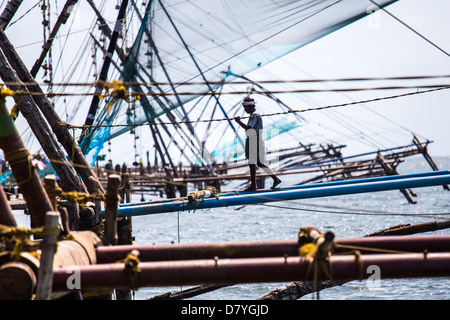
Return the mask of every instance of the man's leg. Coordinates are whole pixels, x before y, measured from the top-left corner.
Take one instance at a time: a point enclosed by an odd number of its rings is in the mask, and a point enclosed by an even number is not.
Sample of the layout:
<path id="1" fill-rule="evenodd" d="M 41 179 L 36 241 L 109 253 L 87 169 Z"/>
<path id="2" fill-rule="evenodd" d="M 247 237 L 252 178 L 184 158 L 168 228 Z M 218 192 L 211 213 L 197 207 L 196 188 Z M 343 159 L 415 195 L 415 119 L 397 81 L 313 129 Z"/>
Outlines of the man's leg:
<path id="1" fill-rule="evenodd" d="M 271 189 L 273 189 L 277 186 L 282 182 L 273 172 L 266 164 L 259 162 L 257 166 L 264 170 L 266 174 L 270 176 L 273 180 L 274 181 L 272 186 Z"/>
<path id="2" fill-rule="evenodd" d="M 256 185 L 256 165 L 254 164 L 249 164 L 250 174 L 250 178 L 251 182 L 250 186 L 243 190 L 244 191 L 255 191 L 257 190 Z"/>

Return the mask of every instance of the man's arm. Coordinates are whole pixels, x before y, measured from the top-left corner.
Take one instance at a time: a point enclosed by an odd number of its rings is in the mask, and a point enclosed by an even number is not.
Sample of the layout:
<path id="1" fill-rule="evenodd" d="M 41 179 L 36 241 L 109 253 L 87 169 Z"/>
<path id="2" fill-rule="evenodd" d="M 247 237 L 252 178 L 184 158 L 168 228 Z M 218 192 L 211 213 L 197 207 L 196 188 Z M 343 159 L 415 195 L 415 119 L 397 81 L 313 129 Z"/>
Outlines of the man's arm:
<path id="1" fill-rule="evenodd" d="M 234 118 L 237 123 L 244 129 L 247 130 L 251 128 L 251 127 L 241 121 L 239 116 L 237 116 Z"/>

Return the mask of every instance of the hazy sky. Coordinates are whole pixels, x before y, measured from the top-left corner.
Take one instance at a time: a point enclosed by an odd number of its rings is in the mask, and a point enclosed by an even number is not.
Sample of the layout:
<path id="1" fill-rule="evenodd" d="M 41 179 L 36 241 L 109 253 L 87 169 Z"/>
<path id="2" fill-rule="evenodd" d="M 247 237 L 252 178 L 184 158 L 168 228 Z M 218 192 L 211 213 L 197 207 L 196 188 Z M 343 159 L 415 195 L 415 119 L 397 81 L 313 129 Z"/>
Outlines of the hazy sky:
<path id="1" fill-rule="evenodd" d="M 322 38 L 251 74 L 252 79 L 264 78 L 270 75 L 270 79 L 319 79 L 365 77 L 450 75 L 450 57 L 436 48 L 381 10 L 375 14 L 371 15 Z M 373 110 L 400 128 L 411 130 L 424 138 L 435 141 L 430 146 L 430 153 L 435 156 L 450 155 L 450 127 L 448 123 L 450 116 L 450 89 L 436 92 L 366 104 L 365 107 Z M 387 7 L 387 10 L 448 53 L 450 52 L 450 20 L 448 16 L 450 9 L 450 0 L 401 0 Z M 336 95 L 298 95 L 293 101 L 293 107 L 303 108 L 313 106 L 330 105 L 342 102 L 356 101 L 416 91 L 412 90 L 391 90 L 364 92 L 352 92 Z M 27 29 L 27 23 L 17 23 L 5 31 L 14 45 L 18 46 L 18 52 L 29 67 L 33 64 L 40 52 L 42 44 L 38 39 L 30 38 Z M 431 81 L 376 82 L 369 84 L 353 83 L 349 86 L 366 86 L 425 84 L 435 83 L 448 85 L 450 77 Z M 379 119 L 371 117 L 371 113 L 361 113 L 362 107 L 355 106 L 347 109 L 354 117 L 362 116 L 361 122 Z M 80 28 L 88 20 L 87 15 L 78 15 L 75 19 L 73 30 Z M 27 0 L 27 7 L 23 7 L 15 16 L 18 17 L 31 7 Z M 39 9 L 32 12 L 37 19 L 41 19 Z M 289 102 L 293 98 L 282 94 L 282 98 Z M 73 36 L 84 36 L 87 29 Z M 58 45 L 62 45 L 65 39 L 58 39 Z M 408 134 L 405 141 L 410 142 L 412 138 Z M 330 86 L 339 87 L 339 84 L 330 83 Z M 392 133 L 386 132 L 386 139 Z"/>
<path id="2" fill-rule="evenodd" d="M 432 75 L 450 75 L 450 57 L 429 43 L 381 10 L 375 14 L 360 20 L 306 46 L 266 67 L 280 78 L 291 79 L 311 77 L 319 79 L 365 77 L 427 76 Z M 367 104 L 366 106 L 385 116 L 397 124 L 433 141 L 429 148 L 431 155 L 450 155 L 450 89 L 441 91 Z M 450 55 L 450 20 L 448 16 L 450 9 L 450 1 L 442 0 L 421 1 L 417 0 L 401 0 L 385 8 L 392 14 L 445 51 Z M 385 90 L 373 92 L 351 92 L 345 94 L 356 101 L 382 96 L 388 96 L 416 90 Z M 436 83 L 448 86 L 450 78 L 444 78 L 431 82 L 422 80 L 415 82 L 408 81 L 396 82 L 389 82 L 389 85 L 403 86 L 417 83 L 417 85 Z M 337 103 L 335 100 L 321 100 L 325 105 Z M 374 82 L 373 86 L 382 86 L 388 83 Z M 353 107 L 354 112 L 358 112 L 358 107 Z M 352 86 L 359 87 L 354 82 Z"/>

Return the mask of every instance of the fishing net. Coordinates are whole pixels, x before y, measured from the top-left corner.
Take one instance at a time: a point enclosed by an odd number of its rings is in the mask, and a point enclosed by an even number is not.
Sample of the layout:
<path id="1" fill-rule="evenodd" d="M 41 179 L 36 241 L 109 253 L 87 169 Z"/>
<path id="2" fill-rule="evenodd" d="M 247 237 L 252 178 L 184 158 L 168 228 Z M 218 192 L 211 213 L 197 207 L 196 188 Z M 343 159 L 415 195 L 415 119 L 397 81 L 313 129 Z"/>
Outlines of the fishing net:
<path id="1" fill-rule="evenodd" d="M 193 1 L 165 0 L 154 0 L 149 3 L 138 34 L 121 73 L 123 82 L 134 82 L 139 84 L 128 86 L 128 90 L 140 93 L 140 99 L 132 104 L 121 99 L 113 105 L 110 111 L 100 108 L 94 122 L 94 126 L 106 126 L 114 124 L 129 124 L 132 126 L 103 127 L 94 127 L 88 130 L 81 144 L 82 149 L 92 165 L 106 141 L 127 132 L 133 128 L 132 124 L 141 124 L 155 119 L 195 99 L 204 94 L 218 89 L 222 83 L 234 80 L 236 75 L 243 75 L 283 56 L 367 15 L 373 11 L 374 3 L 370 1 L 352 0 L 262 0 L 255 1 L 241 0 L 197 0 Z M 392 3 L 396 0 L 378 0 L 377 5 L 384 6 Z M 223 116 L 227 116 L 225 108 L 219 105 Z"/>

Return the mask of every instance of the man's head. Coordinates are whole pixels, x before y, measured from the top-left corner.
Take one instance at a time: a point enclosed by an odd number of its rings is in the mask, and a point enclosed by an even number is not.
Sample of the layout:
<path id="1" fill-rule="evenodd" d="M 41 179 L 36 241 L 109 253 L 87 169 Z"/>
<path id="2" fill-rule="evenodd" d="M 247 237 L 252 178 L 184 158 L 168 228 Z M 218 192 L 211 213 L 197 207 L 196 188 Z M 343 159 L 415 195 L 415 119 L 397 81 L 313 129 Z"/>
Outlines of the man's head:
<path id="1" fill-rule="evenodd" d="M 245 97 L 242 104 L 246 112 L 249 113 L 253 112 L 255 109 L 255 103 L 254 99 L 248 96 L 246 97 Z"/>

